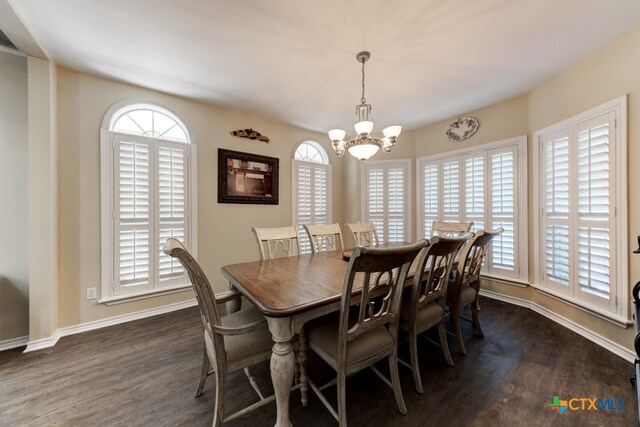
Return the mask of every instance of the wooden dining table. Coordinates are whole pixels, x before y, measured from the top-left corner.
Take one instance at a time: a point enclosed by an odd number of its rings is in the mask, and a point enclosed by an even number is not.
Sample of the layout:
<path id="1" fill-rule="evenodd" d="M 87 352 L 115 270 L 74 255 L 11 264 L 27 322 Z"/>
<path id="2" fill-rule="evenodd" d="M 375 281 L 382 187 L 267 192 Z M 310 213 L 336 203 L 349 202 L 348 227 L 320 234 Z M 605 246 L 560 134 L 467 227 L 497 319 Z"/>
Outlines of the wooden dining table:
<path id="1" fill-rule="evenodd" d="M 271 374 L 276 400 L 277 413 L 276 426 L 290 426 L 289 411 L 289 402 L 295 367 L 294 346 L 294 337 L 308 321 L 333 312 L 339 311 L 344 279 L 347 269 L 350 252 L 338 250 L 320 253 L 227 265 L 221 268 L 222 275 L 228 279 L 230 288 L 238 291 L 265 315 L 274 342 L 270 366 Z M 396 247 L 407 243 L 387 243 L 377 247 Z M 303 366 L 306 358 L 302 353 L 300 362 Z M 362 290 L 354 287 L 354 296 Z M 306 390 L 303 390 L 303 404 L 305 399 Z"/>

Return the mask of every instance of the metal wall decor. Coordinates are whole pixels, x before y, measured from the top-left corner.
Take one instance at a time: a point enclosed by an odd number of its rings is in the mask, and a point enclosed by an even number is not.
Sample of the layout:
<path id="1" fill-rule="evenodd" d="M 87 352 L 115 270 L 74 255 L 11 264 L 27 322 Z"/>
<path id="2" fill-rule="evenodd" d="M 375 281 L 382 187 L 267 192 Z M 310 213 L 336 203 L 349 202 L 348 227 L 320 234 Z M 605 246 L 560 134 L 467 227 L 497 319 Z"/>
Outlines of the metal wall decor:
<path id="1" fill-rule="evenodd" d="M 270 139 L 267 136 L 263 135 L 256 131 L 250 128 L 246 129 L 241 129 L 229 132 L 233 136 L 235 136 L 254 140 L 256 139 L 264 142 L 269 143 Z"/>
<path id="2" fill-rule="evenodd" d="M 468 116 L 460 117 L 454 121 L 450 124 L 445 132 L 447 139 L 457 142 L 467 139 L 473 135 L 477 130 L 479 126 L 479 122 L 476 118 Z"/>

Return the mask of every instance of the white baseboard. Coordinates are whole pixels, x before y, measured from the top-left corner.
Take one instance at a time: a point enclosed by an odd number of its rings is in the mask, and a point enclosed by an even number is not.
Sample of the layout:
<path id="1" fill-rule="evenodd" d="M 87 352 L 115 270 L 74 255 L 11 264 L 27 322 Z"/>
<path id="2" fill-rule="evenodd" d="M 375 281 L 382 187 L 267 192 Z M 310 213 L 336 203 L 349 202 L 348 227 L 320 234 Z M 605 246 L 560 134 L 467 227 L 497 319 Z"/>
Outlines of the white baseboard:
<path id="1" fill-rule="evenodd" d="M 480 295 L 490 298 L 519 306 L 528 308 L 539 314 L 540 314 L 582 336 L 608 350 L 620 357 L 629 362 L 634 363 L 636 356 L 634 351 L 621 345 L 586 328 L 573 321 L 555 313 L 533 302 L 515 297 L 505 295 L 491 291 L 480 289 Z"/>
<path id="2" fill-rule="evenodd" d="M 185 301 L 166 305 L 159 307 L 98 320 L 58 329 L 51 337 L 36 340 L 28 342 L 27 347 L 24 352 L 30 352 L 54 346 L 60 337 L 81 333 L 106 327 L 128 322 L 171 312 L 179 310 L 197 305 L 196 298 Z"/>
<path id="3" fill-rule="evenodd" d="M 28 341 L 28 336 L 21 336 L 23 337 L 18 337 L 0 341 L 0 351 L 8 350 L 11 349 L 24 346 L 27 345 Z"/>

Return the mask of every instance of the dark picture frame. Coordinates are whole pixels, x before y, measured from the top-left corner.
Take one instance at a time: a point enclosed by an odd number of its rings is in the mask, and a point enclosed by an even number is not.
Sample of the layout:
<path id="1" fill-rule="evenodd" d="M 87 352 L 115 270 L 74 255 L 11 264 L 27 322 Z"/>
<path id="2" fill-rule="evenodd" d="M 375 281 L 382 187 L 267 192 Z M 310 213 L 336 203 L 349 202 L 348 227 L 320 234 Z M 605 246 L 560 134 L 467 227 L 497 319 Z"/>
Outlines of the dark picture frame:
<path id="1" fill-rule="evenodd" d="M 218 203 L 263 204 L 279 204 L 278 194 L 279 180 L 279 159 L 265 156 L 223 149 L 218 148 Z"/>

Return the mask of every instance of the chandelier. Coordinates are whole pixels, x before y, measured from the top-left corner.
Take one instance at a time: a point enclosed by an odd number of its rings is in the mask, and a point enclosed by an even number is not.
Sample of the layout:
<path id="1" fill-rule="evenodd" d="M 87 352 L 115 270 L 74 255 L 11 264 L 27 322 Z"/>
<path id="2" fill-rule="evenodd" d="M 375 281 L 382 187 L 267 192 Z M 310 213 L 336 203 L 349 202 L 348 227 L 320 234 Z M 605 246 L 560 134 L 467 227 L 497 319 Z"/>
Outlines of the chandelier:
<path id="1" fill-rule="evenodd" d="M 351 155 L 363 161 L 368 159 L 372 156 L 381 148 L 387 154 L 389 154 L 402 130 L 401 126 L 390 126 L 383 129 L 384 137 L 380 139 L 374 138 L 370 135 L 375 124 L 369 120 L 369 114 L 371 111 L 371 105 L 366 103 L 365 94 L 365 63 L 370 59 L 370 53 L 366 51 L 362 51 L 356 55 L 357 60 L 362 64 L 362 96 L 359 105 L 356 106 L 356 114 L 358 117 L 358 121 L 354 126 L 356 134 L 356 138 L 348 141 L 344 140 L 346 133 L 343 129 L 333 129 L 328 132 L 329 137 L 332 142 L 334 150 L 339 158 L 342 156 L 347 149 Z"/>

